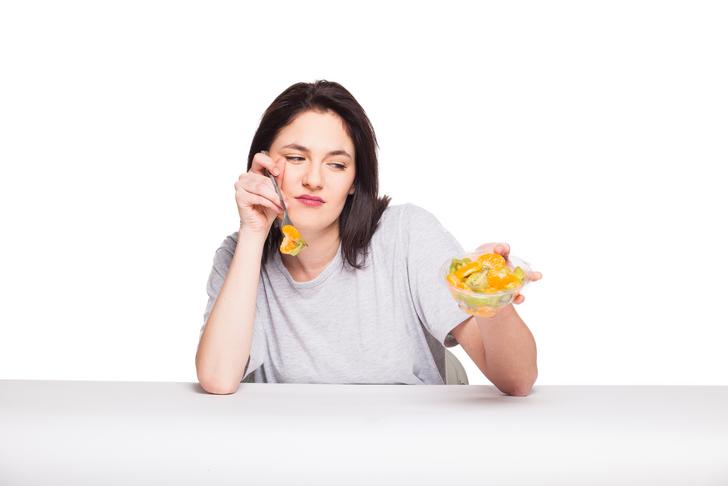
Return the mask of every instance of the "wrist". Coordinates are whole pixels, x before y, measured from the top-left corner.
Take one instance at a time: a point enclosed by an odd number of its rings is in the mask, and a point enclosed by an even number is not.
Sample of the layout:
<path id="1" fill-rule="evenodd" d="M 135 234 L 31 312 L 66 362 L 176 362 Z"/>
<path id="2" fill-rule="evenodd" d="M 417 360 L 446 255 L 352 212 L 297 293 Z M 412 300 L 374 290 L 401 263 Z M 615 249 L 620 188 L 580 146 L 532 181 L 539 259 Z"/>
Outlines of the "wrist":
<path id="1" fill-rule="evenodd" d="M 261 231 L 252 230 L 241 222 L 238 233 L 238 243 L 242 240 L 253 241 L 261 243 L 264 243 L 267 238 L 268 232 L 265 233 Z"/>

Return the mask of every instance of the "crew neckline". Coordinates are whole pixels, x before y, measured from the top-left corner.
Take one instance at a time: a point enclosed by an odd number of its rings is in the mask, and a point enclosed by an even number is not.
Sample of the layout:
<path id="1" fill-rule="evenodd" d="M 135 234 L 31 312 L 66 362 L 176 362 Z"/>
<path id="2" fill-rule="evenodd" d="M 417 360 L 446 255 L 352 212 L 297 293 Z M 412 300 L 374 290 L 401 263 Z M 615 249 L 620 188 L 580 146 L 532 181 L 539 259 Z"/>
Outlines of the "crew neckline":
<path id="1" fill-rule="evenodd" d="M 311 280 L 302 282 L 296 281 L 291 275 L 288 270 L 282 262 L 281 253 L 277 251 L 275 252 L 274 263 L 278 269 L 291 284 L 296 288 L 309 288 L 317 286 L 321 284 L 325 281 L 336 271 L 337 267 L 341 262 L 341 239 L 340 241 L 335 256 L 324 269 L 321 273 Z"/>

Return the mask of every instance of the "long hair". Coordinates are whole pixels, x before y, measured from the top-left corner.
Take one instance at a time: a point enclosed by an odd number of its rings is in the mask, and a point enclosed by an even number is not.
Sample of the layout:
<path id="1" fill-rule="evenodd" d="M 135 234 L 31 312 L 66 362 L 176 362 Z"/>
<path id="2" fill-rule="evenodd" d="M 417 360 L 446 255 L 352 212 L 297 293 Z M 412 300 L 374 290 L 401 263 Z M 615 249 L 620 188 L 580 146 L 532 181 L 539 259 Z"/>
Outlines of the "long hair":
<path id="1" fill-rule="evenodd" d="M 348 196 L 339 218 L 339 232 L 341 240 L 342 263 L 357 269 L 362 268 L 368 254 L 369 244 L 381 217 L 391 199 L 388 195 L 379 198 L 378 166 L 377 151 L 378 145 L 373 127 L 364 110 L 347 89 L 335 82 L 319 80 L 312 83 L 296 83 L 281 93 L 265 111 L 251 143 L 247 167 L 249 172 L 255 154 L 263 150 L 269 151 L 273 141 L 281 129 L 292 121 L 299 114 L 306 111 L 335 112 L 344 122 L 345 128 L 355 147 L 355 168 L 354 193 Z M 279 225 L 273 224 L 266 239 L 261 260 L 261 268 L 280 246 L 283 236 Z M 363 263 L 358 263 L 361 255 Z"/>

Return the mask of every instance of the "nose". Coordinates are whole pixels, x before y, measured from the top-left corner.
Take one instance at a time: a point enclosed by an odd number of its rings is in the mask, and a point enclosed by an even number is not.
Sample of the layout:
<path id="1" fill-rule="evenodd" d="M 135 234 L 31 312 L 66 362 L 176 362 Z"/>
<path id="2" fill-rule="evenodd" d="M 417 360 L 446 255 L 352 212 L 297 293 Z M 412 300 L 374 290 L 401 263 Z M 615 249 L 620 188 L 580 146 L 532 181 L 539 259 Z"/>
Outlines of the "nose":
<path id="1" fill-rule="evenodd" d="M 311 188 L 313 190 L 320 190 L 322 187 L 321 164 L 311 163 L 309 167 L 305 174 L 302 184 L 307 187 Z"/>

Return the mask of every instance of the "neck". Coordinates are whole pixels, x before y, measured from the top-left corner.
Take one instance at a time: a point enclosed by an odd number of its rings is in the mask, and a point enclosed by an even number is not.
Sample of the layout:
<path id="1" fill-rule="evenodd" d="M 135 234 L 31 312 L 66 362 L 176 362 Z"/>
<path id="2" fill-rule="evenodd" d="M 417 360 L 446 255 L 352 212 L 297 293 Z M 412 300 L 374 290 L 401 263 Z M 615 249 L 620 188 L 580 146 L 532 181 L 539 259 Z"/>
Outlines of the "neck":
<path id="1" fill-rule="evenodd" d="M 282 262 L 291 275 L 298 281 L 304 281 L 311 280 L 321 273 L 326 266 L 334 259 L 340 243 L 340 239 L 338 227 L 338 220 L 330 227 L 318 232 L 305 231 L 305 229 L 299 229 L 301 235 L 308 245 L 302 249 L 298 255 L 294 256 L 284 254 L 280 254 Z"/>

